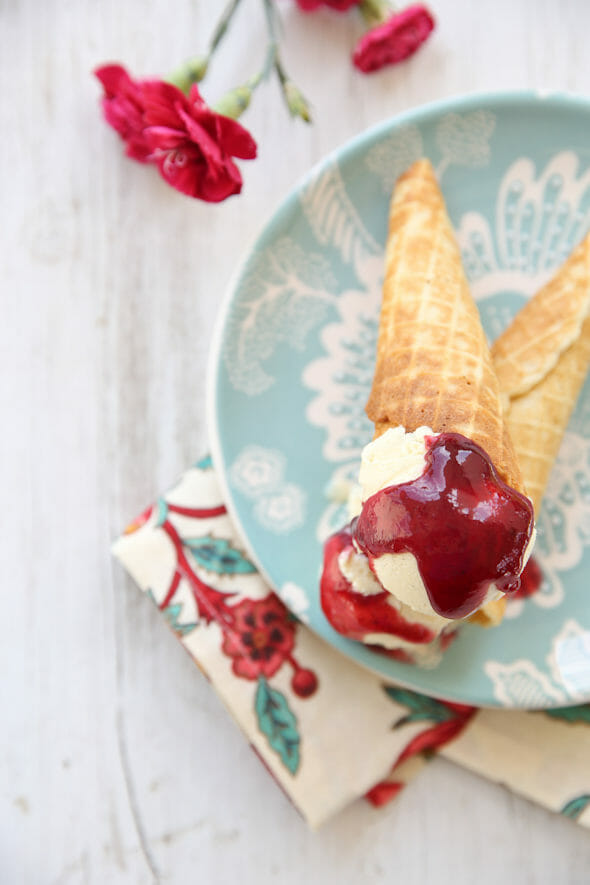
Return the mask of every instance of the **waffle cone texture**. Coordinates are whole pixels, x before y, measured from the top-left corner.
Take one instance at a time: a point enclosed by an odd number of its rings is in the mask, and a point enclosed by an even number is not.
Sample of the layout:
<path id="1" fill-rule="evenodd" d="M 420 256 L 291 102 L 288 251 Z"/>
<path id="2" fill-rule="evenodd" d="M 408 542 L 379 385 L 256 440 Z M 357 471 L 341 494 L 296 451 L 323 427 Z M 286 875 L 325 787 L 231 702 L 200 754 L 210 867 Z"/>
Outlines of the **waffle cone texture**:
<path id="1" fill-rule="evenodd" d="M 398 180 L 391 202 L 375 375 L 366 410 L 378 436 L 390 428 L 400 425 L 410 432 L 426 424 L 435 432 L 457 432 L 471 439 L 486 451 L 501 478 L 518 491 L 524 492 L 520 469 L 503 416 L 502 395 L 477 308 L 470 294 L 457 243 L 433 169 L 429 161 L 424 159 L 413 164 Z"/>
<path id="2" fill-rule="evenodd" d="M 574 250 L 552 279 L 522 308 L 506 331 L 497 339 L 492 348 L 493 362 L 501 388 L 507 399 L 506 418 L 519 460 L 528 493 L 537 511 L 540 507 L 548 479 L 564 433 L 587 373 L 590 357 L 590 233 Z"/>

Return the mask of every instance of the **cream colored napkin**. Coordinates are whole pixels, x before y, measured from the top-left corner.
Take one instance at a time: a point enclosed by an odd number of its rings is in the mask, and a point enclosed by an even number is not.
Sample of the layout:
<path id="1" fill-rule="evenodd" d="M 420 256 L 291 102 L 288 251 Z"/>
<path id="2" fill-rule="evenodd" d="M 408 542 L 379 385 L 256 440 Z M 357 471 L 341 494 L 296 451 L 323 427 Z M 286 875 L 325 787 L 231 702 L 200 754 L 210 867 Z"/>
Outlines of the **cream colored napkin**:
<path id="1" fill-rule="evenodd" d="M 590 826 L 590 704 L 546 713 L 487 710 L 447 703 L 389 685 L 332 649 L 295 618 L 263 580 L 245 554 L 226 510 L 210 458 L 205 458 L 187 471 L 173 488 L 131 524 L 113 546 L 114 553 L 139 586 L 159 608 L 165 620 L 208 678 L 256 751 L 311 826 L 315 828 L 360 796 L 379 806 L 394 797 L 436 751 L 452 760 L 586 826 Z"/>

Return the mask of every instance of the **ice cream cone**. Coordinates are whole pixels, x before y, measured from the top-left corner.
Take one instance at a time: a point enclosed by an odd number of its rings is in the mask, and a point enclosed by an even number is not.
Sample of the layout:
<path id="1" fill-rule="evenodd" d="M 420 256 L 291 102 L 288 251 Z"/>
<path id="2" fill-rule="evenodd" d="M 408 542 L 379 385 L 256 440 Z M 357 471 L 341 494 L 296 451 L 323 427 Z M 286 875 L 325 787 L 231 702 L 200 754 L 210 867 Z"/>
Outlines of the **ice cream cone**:
<path id="1" fill-rule="evenodd" d="M 375 437 L 400 424 L 409 432 L 427 424 L 435 432 L 457 432 L 471 439 L 486 451 L 501 478 L 518 492 L 523 490 L 520 468 L 503 419 L 502 396 L 476 306 L 470 294 L 459 251 L 441 192 L 429 160 L 419 160 L 398 179 L 390 209 L 385 275 L 374 380 L 366 411 L 375 426 Z"/>
<path id="2" fill-rule="evenodd" d="M 539 511 L 549 476 L 566 428 L 587 373 L 590 362 L 590 233 L 576 248 L 550 281 L 523 307 L 506 330 L 494 343 L 491 350 L 494 367 L 505 399 L 505 418 L 519 461 L 526 490 L 534 505 L 535 512 Z M 484 626 L 491 626 L 501 622 L 507 600 L 503 598 L 487 604 L 469 619 Z"/>
<path id="3" fill-rule="evenodd" d="M 547 482 L 565 430 L 586 376 L 590 359 L 590 233 L 575 249 L 553 278 L 527 303 L 492 347 L 493 362 L 503 394 L 507 397 L 506 418 L 520 464 L 527 492 L 538 512 Z"/>

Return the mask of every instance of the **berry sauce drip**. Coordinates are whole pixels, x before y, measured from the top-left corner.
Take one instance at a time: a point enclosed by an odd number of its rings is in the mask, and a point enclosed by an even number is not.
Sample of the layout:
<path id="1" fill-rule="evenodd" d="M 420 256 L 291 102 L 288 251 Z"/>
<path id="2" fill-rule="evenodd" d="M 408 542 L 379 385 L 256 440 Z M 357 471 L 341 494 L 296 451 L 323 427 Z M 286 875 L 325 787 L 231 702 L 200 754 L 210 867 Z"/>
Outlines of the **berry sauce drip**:
<path id="1" fill-rule="evenodd" d="M 454 619 L 465 617 L 481 606 L 491 584 L 504 593 L 513 594 L 519 590 L 523 558 L 533 530 L 533 507 L 529 500 L 500 479 L 484 450 L 460 434 L 444 433 L 426 439 L 426 467 L 422 475 L 415 480 L 382 489 L 365 502 L 360 516 L 352 524 L 352 533 L 357 546 L 371 561 L 385 554 L 409 552 L 414 555 L 432 607 L 441 616 Z"/>
<path id="2" fill-rule="evenodd" d="M 540 588 L 543 581 L 543 573 L 539 564 L 535 557 L 531 555 L 520 577 L 520 586 L 517 592 L 513 594 L 511 598 L 526 598 L 535 594 Z"/>
<path id="3" fill-rule="evenodd" d="M 341 572 L 338 560 L 340 553 L 347 549 L 353 550 L 352 536 L 348 527 L 329 537 L 324 547 L 324 564 L 320 587 L 322 608 L 328 620 L 335 629 L 346 637 L 357 640 L 363 640 L 366 635 L 374 633 L 385 633 L 397 636 L 409 642 L 423 644 L 433 641 L 437 637 L 434 632 L 420 624 L 408 622 L 389 602 L 391 595 L 386 591 L 366 596 L 354 591 L 349 581 Z"/>
<path id="4" fill-rule="evenodd" d="M 435 437 L 427 437 L 426 468 L 417 479 L 382 489 L 367 500 L 352 530 L 357 546 L 371 561 L 384 554 L 409 552 L 414 555 L 433 609 L 445 618 L 463 618 L 481 606 L 492 583 L 505 594 L 515 593 L 520 585 L 523 557 L 533 529 L 533 506 L 529 500 L 500 479 L 484 450 L 459 433 L 442 433 Z"/>

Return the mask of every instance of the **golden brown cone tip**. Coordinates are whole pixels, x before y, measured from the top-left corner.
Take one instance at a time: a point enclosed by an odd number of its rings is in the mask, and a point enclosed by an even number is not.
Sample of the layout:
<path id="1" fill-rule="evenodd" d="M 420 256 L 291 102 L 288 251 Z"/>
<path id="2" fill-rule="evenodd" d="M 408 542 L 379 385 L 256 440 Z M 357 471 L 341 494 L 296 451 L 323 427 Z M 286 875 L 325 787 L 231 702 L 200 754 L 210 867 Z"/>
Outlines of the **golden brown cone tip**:
<path id="1" fill-rule="evenodd" d="M 442 195 L 430 162 L 424 159 L 415 163 L 398 179 L 391 202 L 375 375 L 367 406 L 367 414 L 374 424 L 376 437 L 393 426 L 402 426 L 410 432 L 423 425 L 429 426 L 436 432 L 457 432 L 471 439 L 487 452 L 502 479 L 518 491 L 523 491 L 520 469 L 502 415 L 502 396 L 477 308 L 470 294 L 458 247 Z"/>
<path id="2" fill-rule="evenodd" d="M 477 611 L 472 614 L 468 619 L 471 623 L 475 623 L 480 626 L 487 627 L 497 626 L 502 622 L 505 612 L 507 601 L 506 597 L 502 596 L 501 598 L 487 602 Z"/>

